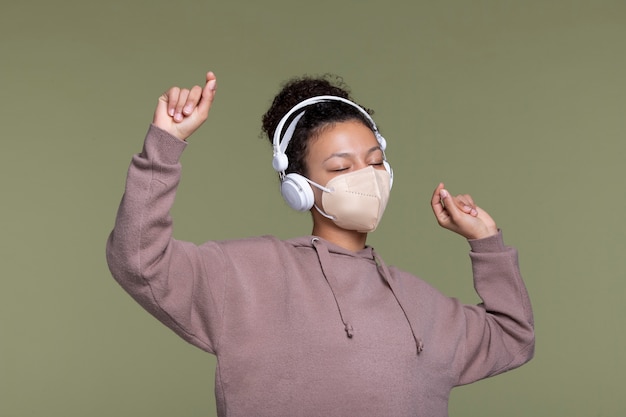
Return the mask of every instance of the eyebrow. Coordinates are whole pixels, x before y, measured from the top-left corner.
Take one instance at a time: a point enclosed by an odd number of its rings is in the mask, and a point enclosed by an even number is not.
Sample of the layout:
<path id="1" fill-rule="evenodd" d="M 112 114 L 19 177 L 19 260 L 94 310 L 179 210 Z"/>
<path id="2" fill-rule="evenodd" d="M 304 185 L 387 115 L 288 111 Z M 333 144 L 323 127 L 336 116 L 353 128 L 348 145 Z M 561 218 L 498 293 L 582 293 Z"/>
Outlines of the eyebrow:
<path id="1" fill-rule="evenodd" d="M 345 158 L 353 155 L 353 153 L 347 152 L 341 152 L 337 153 L 333 153 L 321 162 L 325 162 L 332 158 L 337 157 Z M 368 155 L 378 150 L 382 151 L 381 147 L 378 145 L 369 149 L 366 153 Z"/>

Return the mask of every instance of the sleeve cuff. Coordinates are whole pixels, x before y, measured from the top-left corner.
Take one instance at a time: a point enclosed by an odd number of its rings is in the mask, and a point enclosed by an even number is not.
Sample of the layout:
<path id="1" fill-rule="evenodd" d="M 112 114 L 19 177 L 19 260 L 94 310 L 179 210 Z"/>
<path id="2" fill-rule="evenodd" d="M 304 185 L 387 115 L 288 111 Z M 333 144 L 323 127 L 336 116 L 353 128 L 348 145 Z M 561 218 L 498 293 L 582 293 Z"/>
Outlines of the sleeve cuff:
<path id="1" fill-rule="evenodd" d="M 500 229 L 497 234 L 481 239 L 468 239 L 472 252 L 482 253 L 493 252 L 502 252 L 506 250 L 503 239 L 502 232 Z"/>
<path id="2" fill-rule="evenodd" d="M 144 151 L 150 159 L 162 162 L 166 164 L 174 164 L 178 163 L 181 156 L 187 145 L 187 142 L 179 139 L 151 123 L 147 133 L 144 145 Z"/>

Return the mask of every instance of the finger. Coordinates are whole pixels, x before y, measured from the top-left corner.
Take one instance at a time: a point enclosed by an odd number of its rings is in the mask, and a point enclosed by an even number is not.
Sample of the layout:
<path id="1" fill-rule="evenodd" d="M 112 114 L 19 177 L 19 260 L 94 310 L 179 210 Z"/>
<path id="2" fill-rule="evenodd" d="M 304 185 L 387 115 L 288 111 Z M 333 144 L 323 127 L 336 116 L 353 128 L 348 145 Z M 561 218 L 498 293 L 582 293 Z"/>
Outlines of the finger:
<path id="1" fill-rule="evenodd" d="M 183 110 L 183 114 L 188 117 L 193 111 L 196 107 L 201 98 L 202 92 L 202 87 L 195 85 L 191 90 L 184 105 Z"/>
<path id="2" fill-rule="evenodd" d="M 157 105 L 156 114 L 162 114 L 164 115 L 169 113 L 168 108 L 168 94 L 169 93 L 165 92 L 159 97 Z"/>
<path id="3" fill-rule="evenodd" d="M 431 207 L 436 217 L 439 217 L 439 214 L 443 212 L 445 209 L 443 206 L 441 196 L 441 192 L 444 188 L 444 184 L 440 182 L 434 191 L 431 200 Z"/>
<path id="4" fill-rule="evenodd" d="M 477 214 L 476 207 L 470 195 L 466 194 L 460 194 L 456 196 L 455 195 L 454 200 L 456 205 L 459 210 L 467 214 L 469 214 L 475 217 Z"/>
<path id="5" fill-rule="evenodd" d="M 181 89 L 179 95 L 178 100 L 175 105 L 174 118 L 175 122 L 180 122 L 184 119 L 183 112 L 183 108 L 186 102 L 190 92 L 188 89 Z"/>
<path id="6" fill-rule="evenodd" d="M 449 195 L 445 189 L 443 183 L 440 183 L 436 188 L 433 193 L 431 201 L 431 206 L 434 214 L 437 220 L 440 225 L 445 227 L 450 222 L 450 217 L 446 207 L 444 203 L 444 198 Z"/>
<path id="7" fill-rule="evenodd" d="M 440 193 L 443 204 L 448 215 L 453 218 L 458 217 L 462 210 L 461 208 L 463 204 L 458 202 L 460 201 L 451 195 L 445 188 L 442 188 Z"/>
<path id="8" fill-rule="evenodd" d="M 198 105 L 198 110 L 201 115 L 206 116 L 214 99 L 217 86 L 217 82 L 215 74 L 210 70 L 206 75 L 206 83 L 202 91 L 202 96 Z"/>
<path id="9" fill-rule="evenodd" d="M 476 217 L 478 214 L 477 208 L 471 195 L 468 194 L 458 195 L 457 197 L 462 203 L 463 204 L 461 208 L 464 212 L 473 216 Z"/>
<path id="10" fill-rule="evenodd" d="M 168 110 L 167 112 L 169 116 L 174 117 L 175 113 L 176 105 L 178 101 L 180 93 L 180 89 L 177 87 L 172 87 L 165 93 L 167 104 L 168 102 Z"/>

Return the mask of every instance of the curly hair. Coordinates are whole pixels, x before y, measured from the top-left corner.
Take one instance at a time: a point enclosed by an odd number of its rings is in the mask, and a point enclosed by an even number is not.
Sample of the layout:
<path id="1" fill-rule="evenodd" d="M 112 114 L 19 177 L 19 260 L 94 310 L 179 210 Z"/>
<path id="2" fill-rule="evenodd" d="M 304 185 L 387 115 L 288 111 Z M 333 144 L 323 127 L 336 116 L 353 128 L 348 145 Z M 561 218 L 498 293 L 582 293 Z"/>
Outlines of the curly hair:
<path id="1" fill-rule="evenodd" d="M 352 120 L 358 120 L 371 129 L 374 129 L 370 122 L 359 110 L 348 104 L 335 101 L 331 102 L 322 102 L 307 107 L 304 115 L 298 123 L 286 152 L 289 163 L 286 173 L 295 172 L 307 176 L 307 167 L 305 161 L 309 141 L 320 134 L 327 128 L 331 127 L 336 123 Z M 275 97 L 272 104 L 262 118 L 262 129 L 271 143 L 276 129 L 283 116 L 296 105 L 306 99 L 321 95 L 331 95 L 341 97 L 353 101 L 350 97 L 350 92 L 342 78 L 332 74 L 327 74 L 317 77 L 306 76 L 293 78 L 284 83 L 281 90 Z M 369 109 L 363 108 L 369 115 L 374 113 Z"/>

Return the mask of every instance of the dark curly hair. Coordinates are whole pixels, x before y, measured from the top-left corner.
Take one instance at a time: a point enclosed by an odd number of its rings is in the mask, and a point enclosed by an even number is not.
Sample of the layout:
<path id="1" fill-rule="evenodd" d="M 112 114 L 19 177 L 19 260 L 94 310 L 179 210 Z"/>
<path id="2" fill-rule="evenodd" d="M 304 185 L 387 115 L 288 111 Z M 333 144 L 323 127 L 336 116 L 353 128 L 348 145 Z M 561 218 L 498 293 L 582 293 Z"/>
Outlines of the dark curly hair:
<path id="1" fill-rule="evenodd" d="M 305 161 L 309 140 L 322 133 L 324 129 L 332 126 L 336 123 L 352 120 L 358 120 L 371 129 L 374 129 L 370 122 L 359 110 L 348 104 L 340 102 L 331 101 L 318 103 L 305 108 L 306 112 L 298 123 L 286 152 L 289 163 L 286 173 L 295 172 L 307 176 L 307 169 Z M 262 129 L 271 143 L 277 127 L 283 116 L 297 104 L 308 98 L 321 95 L 329 95 L 338 96 L 353 101 L 350 97 L 350 92 L 342 78 L 332 74 L 326 74 L 318 77 L 304 76 L 291 79 L 284 83 L 281 90 L 275 97 L 272 104 L 262 118 Z M 373 114 L 372 110 L 363 108 L 369 114 Z"/>

